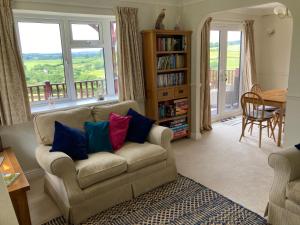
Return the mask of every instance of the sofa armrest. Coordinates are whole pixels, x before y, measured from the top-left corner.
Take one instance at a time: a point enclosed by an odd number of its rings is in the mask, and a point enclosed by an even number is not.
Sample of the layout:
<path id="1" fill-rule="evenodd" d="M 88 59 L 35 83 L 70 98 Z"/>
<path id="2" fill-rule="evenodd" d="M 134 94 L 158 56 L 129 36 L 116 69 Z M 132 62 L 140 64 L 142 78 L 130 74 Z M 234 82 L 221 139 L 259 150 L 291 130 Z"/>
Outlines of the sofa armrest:
<path id="1" fill-rule="evenodd" d="M 148 136 L 148 141 L 153 144 L 159 145 L 166 149 L 170 149 L 171 141 L 173 137 L 173 133 L 172 130 L 166 127 L 155 125 L 154 124 Z"/>
<path id="2" fill-rule="evenodd" d="M 294 180 L 300 178 L 300 151 L 293 147 L 289 149 L 276 153 L 272 153 L 269 157 L 268 162 L 270 166 L 274 169 L 274 179 L 271 190 L 270 195 L 270 201 L 275 203 L 284 208 L 286 196 L 286 187 L 289 182 Z"/>
<path id="3" fill-rule="evenodd" d="M 76 172 L 75 165 L 72 159 L 66 154 L 62 152 L 50 152 L 48 151 L 52 148 L 49 146 L 41 145 L 37 147 L 36 152 L 36 158 L 39 164 L 44 170 L 53 175 L 55 175 L 62 178 L 64 175 L 69 174 L 75 174 Z"/>

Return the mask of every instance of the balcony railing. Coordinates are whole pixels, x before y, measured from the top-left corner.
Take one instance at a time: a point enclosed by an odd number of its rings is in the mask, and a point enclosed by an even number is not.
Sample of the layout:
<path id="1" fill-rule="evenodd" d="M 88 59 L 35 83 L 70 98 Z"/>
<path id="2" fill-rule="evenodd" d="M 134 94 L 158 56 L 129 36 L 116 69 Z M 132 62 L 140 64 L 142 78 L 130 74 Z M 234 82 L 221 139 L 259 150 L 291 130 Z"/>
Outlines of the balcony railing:
<path id="1" fill-rule="evenodd" d="M 226 86 L 233 86 L 237 80 L 237 79 L 239 80 L 240 73 L 239 69 L 235 69 L 237 70 L 226 70 L 226 74 L 227 78 L 226 82 Z M 216 70 L 210 70 L 210 89 L 218 89 L 219 84 L 219 80 L 218 71 Z"/>
<path id="2" fill-rule="evenodd" d="M 31 102 L 35 102 L 46 101 L 51 97 L 57 99 L 62 99 L 67 97 L 67 87 L 66 83 L 51 83 L 47 80 L 44 84 L 38 85 L 29 86 L 27 87 L 28 91 L 29 101 Z M 96 97 L 98 92 L 105 93 L 106 93 L 106 84 L 104 79 L 100 79 L 102 80 L 97 80 L 79 81 L 74 83 L 76 95 L 77 99 L 82 99 Z M 117 79 L 115 79 L 115 80 L 114 88 L 117 95 L 118 91 Z"/>

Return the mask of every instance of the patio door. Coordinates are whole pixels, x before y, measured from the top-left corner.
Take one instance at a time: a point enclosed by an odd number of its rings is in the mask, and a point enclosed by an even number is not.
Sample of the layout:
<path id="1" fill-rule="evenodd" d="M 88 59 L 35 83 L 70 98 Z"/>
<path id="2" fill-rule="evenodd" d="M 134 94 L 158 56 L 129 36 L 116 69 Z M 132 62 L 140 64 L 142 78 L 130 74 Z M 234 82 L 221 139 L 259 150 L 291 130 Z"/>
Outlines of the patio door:
<path id="1" fill-rule="evenodd" d="M 230 25 L 214 24 L 211 29 L 210 36 L 210 94 L 212 118 L 214 120 L 218 120 L 235 115 L 239 114 L 241 110 L 240 103 L 241 89 L 241 78 L 242 46 L 242 29 L 241 25 Z"/>

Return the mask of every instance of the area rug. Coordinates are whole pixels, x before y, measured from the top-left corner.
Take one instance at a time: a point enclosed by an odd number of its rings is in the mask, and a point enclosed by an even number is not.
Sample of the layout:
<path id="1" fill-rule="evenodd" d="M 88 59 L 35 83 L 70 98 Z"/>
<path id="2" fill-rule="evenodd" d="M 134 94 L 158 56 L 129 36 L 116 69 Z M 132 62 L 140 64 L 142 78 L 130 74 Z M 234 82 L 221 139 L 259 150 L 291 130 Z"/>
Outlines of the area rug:
<path id="1" fill-rule="evenodd" d="M 148 225 L 155 224 L 183 224 L 187 225 L 191 224 L 206 225 L 266 225 L 267 223 L 264 218 L 210 189 L 186 177 L 179 175 L 177 180 L 138 197 L 130 201 L 125 202 L 89 218 L 88 220 L 82 223 L 82 225 L 115 225 L 138 224 Z M 64 225 L 66 221 L 61 217 L 51 220 L 43 225 Z"/>
<path id="2" fill-rule="evenodd" d="M 234 126 L 242 124 L 242 117 L 240 116 L 236 117 L 231 117 L 224 119 L 221 120 L 222 123 L 230 126 Z"/>

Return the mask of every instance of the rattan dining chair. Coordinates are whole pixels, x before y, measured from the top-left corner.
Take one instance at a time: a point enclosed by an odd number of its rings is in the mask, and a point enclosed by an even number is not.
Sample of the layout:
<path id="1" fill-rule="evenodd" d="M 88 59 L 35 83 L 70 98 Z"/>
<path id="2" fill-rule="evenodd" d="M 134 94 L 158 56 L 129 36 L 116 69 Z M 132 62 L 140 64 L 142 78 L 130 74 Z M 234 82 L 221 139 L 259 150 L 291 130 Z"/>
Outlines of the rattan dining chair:
<path id="1" fill-rule="evenodd" d="M 258 84 L 254 84 L 251 88 L 251 92 L 252 92 L 256 93 L 260 95 L 263 91 L 260 85 Z M 267 111 L 272 112 L 274 112 L 279 109 L 277 108 L 279 107 L 269 106 L 266 105 L 264 110 Z M 260 110 L 262 110 L 261 108 L 260 106 Z"/>
<path id="2" fill-rule="evenodd" d="M 257 93 L 258 94 L 262 93 L 262 89 L 260 85 L 258 84 L 253 84 L 251 88 L 251 92 Z"/>
<path id="3" fill-rule="evenodd" d="M 245 135 L 245 130 L 248 124 L 252 127 L 254 126 L 252 125 L 258 125 L 259 129 L 259 147 L 261 147 L 262 132 L 263 128 L 267 128 L 268 130 L 268 138 L 269 136 L 269 131 L 271 131 L 271 137 L 273 137 L 275 142 L 275 140 L 274 129 L 272 125 L 272 123 L 273 113 L 264 110 L 265 108 L 264 100 L 262 98 L 258 93 L 252 92 L 247 92 L 241 96 L 241 104 L 243 112 L 242 121 L 242 131 L 239 142 L 240 142 Z"/>

